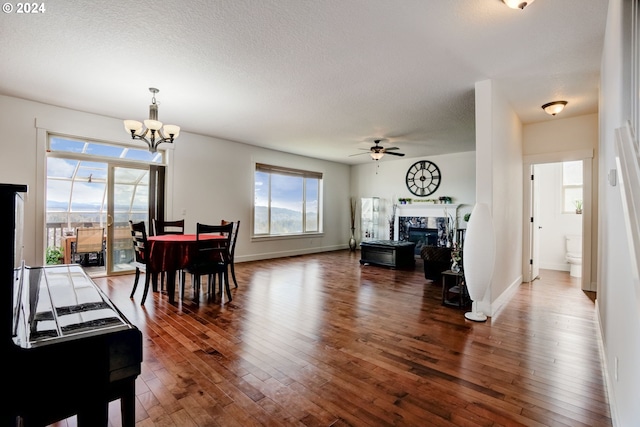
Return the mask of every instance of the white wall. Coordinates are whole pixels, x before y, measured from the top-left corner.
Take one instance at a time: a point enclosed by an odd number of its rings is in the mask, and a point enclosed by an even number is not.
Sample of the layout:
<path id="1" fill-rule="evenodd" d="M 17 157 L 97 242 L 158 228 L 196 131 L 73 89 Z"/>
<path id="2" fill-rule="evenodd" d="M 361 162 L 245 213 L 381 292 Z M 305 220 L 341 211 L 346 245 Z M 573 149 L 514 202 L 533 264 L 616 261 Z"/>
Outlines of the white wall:
<path id="1" fill-rule="evenodd" d="M 195 231 L 195 222 L 218 221 L 223 218 L 242 221 L 236 251 L 237 261 L 243 261 L 346 248 L 349 237 L 349 192 L 350 166 L 303 157 L 188 133 L 182 131 L 180 137 L 170 148 L 170 163 L 168 171 L 167 218 L 180 218 L 184 209 L 188 231 Z M 5 132 L 0 144 L 0 183 L 28 184 L 29 192 L 25 209 L 25 261 L 31 265 L 43 264 L 44 245 L 45 155 L 44 151 L 47 131 L 77 137 L 132 144 L 120 120 L 4 96 L 0 96 L 0 124 Z M 316 171 L 324 173 L 324 234 L 316 237 L 250 240 L 253 193 L 253 167 L 256 161 Z"/>
<path id="2" fill-rule="evenodd" d="M 601 172 L 599 180 L 599 229 L 598 240 L 599 256 L 597 304 L 607 376 L 608 389 L 615 425 L 622 427 L 640 425 L 640 363 L 640 307 L 637 306 L 629 255 L 619 186 L 611 186 L 607 179 L 607 173 Z M 631 85 L 629 79 L 630 56 L 627 49 L 630 44 L 631 32 L 623 23 L 630 15 L 631 0 L 610 0 L 601 70 L 599 171 L 616 170 L 614 142 L 614 131 L 631 118 L 630 105 Z"/>
<path id="3" fill-rule="evenodd" d="M 476 190 L 477 202 L 489 204 L 495 231 L 496 251 L 494 271 L 490 286 L 483 301 L 478 302 L 478 309 L 488 315 L 494 315 L 522 282 L 522 253 L 523 183 L 522 124 L 491 79 L 476 83 L 476 147 L 477 153 Z"/>
<path id="4" fill-rule="evenodd" d="M 475 152 L 466 152 L 453 154 L 416 158 L 388 159 L 384 158 L 379 161 L 373 161 L 351 167 L 351 194 L 359 200 L 363 197 L 380 197 L 381 208 L 378 235 L 387 240 L 389 233 L 389 226 L 387 218 L 390 216 L 393 203 L 397 203 L 398 198 L 404 198 L 421 199 L 410 192 L 406 185 L 406 174 L 411 165 L 420 160 L 429 160 L 437 165 L 441 173 L 441 182 L 439 188 L 431 195 L 427 196 L 422 199 L 435 199 L 441 196 L 447 196 L 452 197 L 452 203 L 464 205 L 458 209 L 459 226 L 464 229 L 466 225 L 462 219 L 466 212 L 470 212 L 475 202 Z M 356 238 L 359 244 L 361 237 L 359 227 L 359 220 L 356 220 Z M 358 217 L 360 212 L 358 204 Z"/>
<path id="5" fill-rule="evenodd" d="M 565 235 L 582 235 L 582 216 L 575 213 L 563 213 L 562 168 L 562 162 L 538 165 L 535 168 L 535 176 L 540 186 L 537 196 L 539 196 L 539 219 L 538 224 L 541 228 L 539 235 L 540 254 L 539 268 L 564 271 L 570 271 L 570 266 L 566 261 L 566 252 Z"/>

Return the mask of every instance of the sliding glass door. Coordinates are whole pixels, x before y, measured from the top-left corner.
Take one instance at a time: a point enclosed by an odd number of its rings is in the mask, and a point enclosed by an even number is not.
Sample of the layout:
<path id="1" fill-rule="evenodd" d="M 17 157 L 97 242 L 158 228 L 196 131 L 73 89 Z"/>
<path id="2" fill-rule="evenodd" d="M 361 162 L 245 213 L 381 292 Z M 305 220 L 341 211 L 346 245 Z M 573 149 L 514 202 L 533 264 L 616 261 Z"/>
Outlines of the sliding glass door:
<path id="1" fill-rule="evenodd" d="M 48 141 L 46 164 L 47 181 L 46 200 L 46 218 L 45 222 L 47 263 L 80 263 L 91 276 L 132 272 L 133 248 L 128 221 L 144 221 L 149 231 L 149 215 L 163 215 L 164 199 L 164 158 L 162 152 L 151 153 L 146 150 L 94 141 L 88 141 L 50 135 Z M 74 255 L 77 229 L 87 227 L 104 229 L 104 252 L 80 258 Z"/>
<path id="2" fill-rule="evenodd" d="M 131 264 L 134 258 L 132 239 L 129 226 L 129 220 L 136 222 L 144 221 L 148 232 L 150 223 L 149 218 L 149 168 L 125 166 L 110 165 L 109 169 L 107 207 L 107 274 L 122 273 L 134 271 L 136 269 Z"/>

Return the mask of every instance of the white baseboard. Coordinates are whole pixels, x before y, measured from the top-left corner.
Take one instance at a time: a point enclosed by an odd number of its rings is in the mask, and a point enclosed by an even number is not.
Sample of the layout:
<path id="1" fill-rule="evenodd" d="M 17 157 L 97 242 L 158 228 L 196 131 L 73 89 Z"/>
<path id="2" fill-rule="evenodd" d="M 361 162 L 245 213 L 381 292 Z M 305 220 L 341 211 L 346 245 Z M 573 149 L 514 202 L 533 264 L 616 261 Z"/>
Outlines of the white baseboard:
<path id="1" fill-rule="evenodd" d="M 504 292 L 497 298 L 494 301 L 491 305 L 491 317 L 496 316 L 501 308 L 507 303 L 516 292 L 521 284 L 522 284 L 523 276 L 521 275 L 514 280 Z"/>
<path id="2" fill-rule="evenodd" d="M 570 271 L 570 265 L 567 263 L 546 263 L 544 264 L 540 264 L 539 268 L 542 269 L 561 271 Z"/>
<path id="3" fill-rule="evenodd" d="M 333 251 L 337 250 L 348 249 L 348 245 L 334 245 L 336 246 L 318 247 L 274 252 L 270 252 L 241 256 L 236 256 L 235 261 L 239 263 L 244 262 L 287 257 L 301 255 Z"/>
<path id="4" fill-rule="evenodd" d="M 611 392 L 614 390 L 611 375 L 609 374 L 606 353 L 604 347 L 603 340 L 604 332 L 602 328 L 601 318 L 599 308 L 598 300 L 596 299 L 595 307 L 596 311 L 596 318 L 598 335 L 597 338 L 602 364 L 602 368 L 606 384 L 606 391 L 608 398 L 611 419 L 613 427 L 619 427 L 617 421 L 618 417 L 616 411 L 617 406 L 615 400 L 615 394 Z"/>

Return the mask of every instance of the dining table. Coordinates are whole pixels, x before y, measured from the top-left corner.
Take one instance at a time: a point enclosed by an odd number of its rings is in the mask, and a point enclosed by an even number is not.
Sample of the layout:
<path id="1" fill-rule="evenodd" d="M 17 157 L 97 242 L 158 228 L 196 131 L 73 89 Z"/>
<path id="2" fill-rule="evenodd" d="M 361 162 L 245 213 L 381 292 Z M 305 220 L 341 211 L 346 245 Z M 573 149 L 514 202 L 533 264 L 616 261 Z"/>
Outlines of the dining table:
<path id="1" fill-rule="evenodd" d="M 177 271 L 187 268 L 192 262 L 198 253 L 197 240 L 197 234 L 166 234 L 168 235 L 149 236 L 147 239 L 149 246 L 149 250 L 148 269 L 153 273 L 167 272 L 167 291 L 170 304 L 175 302 L 175 279 Z M 199 239 L 225 239 L 225 236 L 214 234 L 201 234 Z M 157 292 L 157 280 L 154 280 L 153 286 L 153 290 Z"/>

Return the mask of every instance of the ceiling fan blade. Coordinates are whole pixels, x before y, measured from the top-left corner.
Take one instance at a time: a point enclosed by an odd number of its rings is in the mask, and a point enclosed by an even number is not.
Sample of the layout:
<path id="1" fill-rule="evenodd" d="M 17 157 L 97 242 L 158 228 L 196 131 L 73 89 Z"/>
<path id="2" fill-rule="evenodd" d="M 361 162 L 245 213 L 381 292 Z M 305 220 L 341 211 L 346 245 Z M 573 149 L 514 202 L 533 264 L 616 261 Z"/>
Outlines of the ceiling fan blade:
<path id="1" fill-rule="evenodd" d="M 387 147 L 389 148 L 384 148 L 385 151 L 393 150 L 397 150 L 400 148 L 398 147 Z"/>
<path id="2" fill-rule="evenodd" d="M 352 154 L 348 156 L 350 157 L 364 154 L 368 154 L 369 150 L 367 150 L 367 152 Z"/>
<path id="3" fill-rule="evenodd" d="M 403 156 L 406 154 L 402 153 L 389 152 L 385 152 L 385 154 L 387 154 L 397 156 Z"/>

